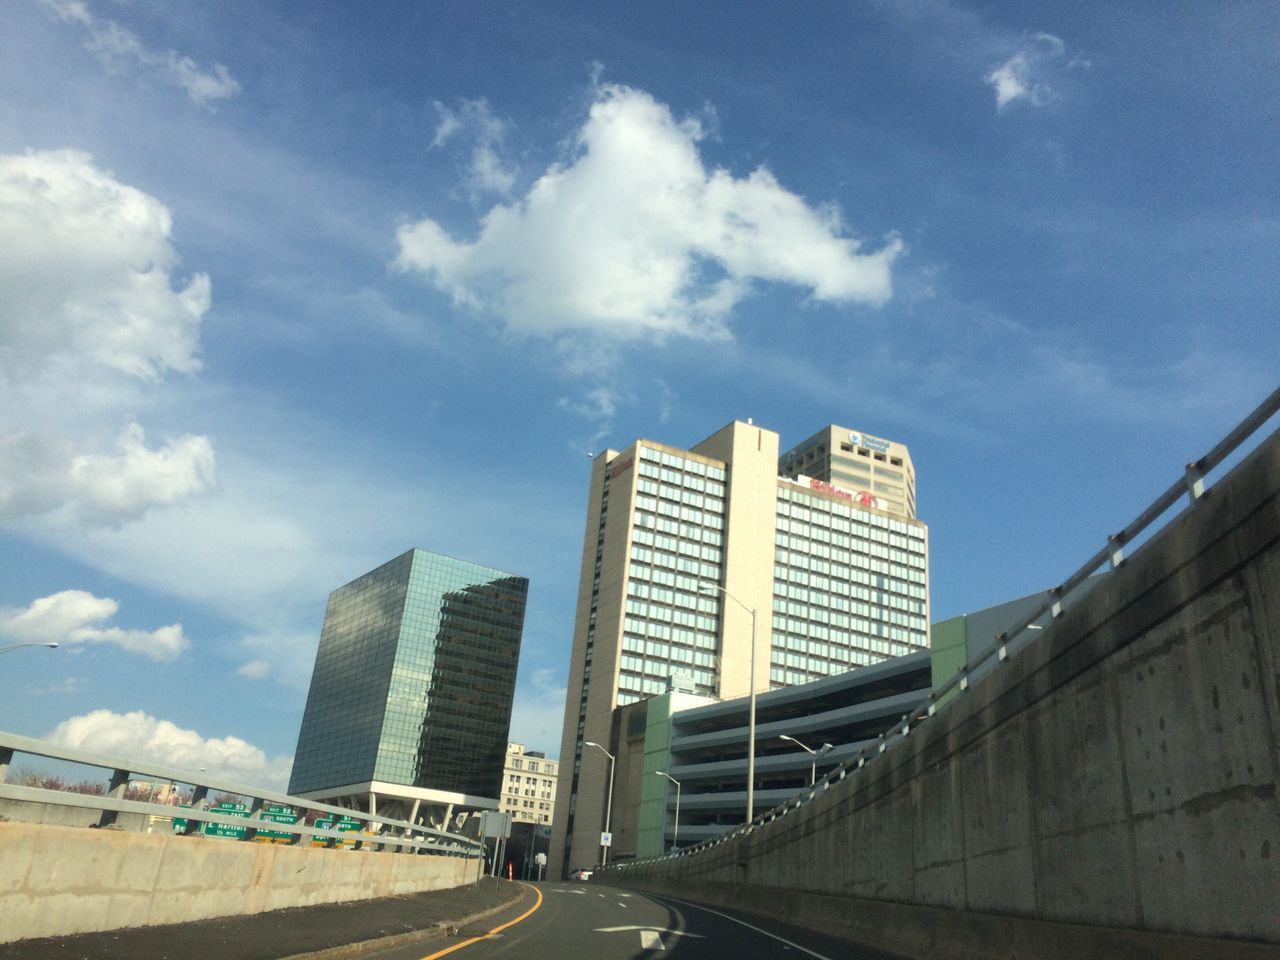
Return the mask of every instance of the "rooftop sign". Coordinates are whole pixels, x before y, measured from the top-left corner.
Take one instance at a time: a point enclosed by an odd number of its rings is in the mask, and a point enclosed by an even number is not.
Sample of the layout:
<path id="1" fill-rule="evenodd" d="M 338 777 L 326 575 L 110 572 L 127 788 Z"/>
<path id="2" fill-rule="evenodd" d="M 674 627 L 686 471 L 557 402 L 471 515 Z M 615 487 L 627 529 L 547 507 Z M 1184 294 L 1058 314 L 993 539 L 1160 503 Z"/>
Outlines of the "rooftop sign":
<path id="1" fill-rule="evenodd" d="M 886 453 L 890 450 L 890 441 L 879 438 L 868 434 L 851 431 L 850 436 L 850 442 L 855 446 L 862 446 L 879 452 Z"/>

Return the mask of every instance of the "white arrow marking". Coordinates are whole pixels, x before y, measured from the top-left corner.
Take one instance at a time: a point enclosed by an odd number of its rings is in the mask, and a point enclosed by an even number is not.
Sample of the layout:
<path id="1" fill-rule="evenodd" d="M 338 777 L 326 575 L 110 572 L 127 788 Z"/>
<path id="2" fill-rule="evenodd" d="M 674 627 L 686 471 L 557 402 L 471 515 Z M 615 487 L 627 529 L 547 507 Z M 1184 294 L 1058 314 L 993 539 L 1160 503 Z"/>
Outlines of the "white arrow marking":
<path id="1" fill-rule="evenodd" d="M 641 930 L 640 934 L 641 950 L 661 950 L 665 951 L 665 947 L 657 931 L 651 930 Z"/>
<path id="2" fill-rule="evenodd" d="M 679 936 L 684 936 L 696 938 L 704 938 L 704 936 L 699 934 L 684 931 L 667 929 L 636 925 L 628 925 L 603 928 L 596 928 L 594 932 L 612 932 L 647 931 L 662 935 Z"/>

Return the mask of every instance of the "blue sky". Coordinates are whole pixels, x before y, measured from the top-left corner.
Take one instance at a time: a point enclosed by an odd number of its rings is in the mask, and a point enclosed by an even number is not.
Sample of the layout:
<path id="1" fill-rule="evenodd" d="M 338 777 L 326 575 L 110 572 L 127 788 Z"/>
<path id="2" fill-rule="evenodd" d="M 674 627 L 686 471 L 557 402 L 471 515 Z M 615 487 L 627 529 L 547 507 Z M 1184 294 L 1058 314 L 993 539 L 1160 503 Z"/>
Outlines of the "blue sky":
<path id="1" fill-rule="evenodd" d="M 1280 347 L 1279 9 L 1272 3 L 495 4 L 18 0 L 0 12 L 0 531 L 0 644 L 53 637 L 62 647 L 4 654 L 0 729 L 282 784 L 290 762 L 328 591 L 416 545 L 532 578 L 512 738 L 557 752 L 588 477 L 587 453 L 645 436 L 689 446 L 737 417 L 778 430 L 785 447 L 833 421 L 908 443 L 917 468 L 920 518 L 930 525 L 934 620 L 1059 583 L 1275 387 Z"/>

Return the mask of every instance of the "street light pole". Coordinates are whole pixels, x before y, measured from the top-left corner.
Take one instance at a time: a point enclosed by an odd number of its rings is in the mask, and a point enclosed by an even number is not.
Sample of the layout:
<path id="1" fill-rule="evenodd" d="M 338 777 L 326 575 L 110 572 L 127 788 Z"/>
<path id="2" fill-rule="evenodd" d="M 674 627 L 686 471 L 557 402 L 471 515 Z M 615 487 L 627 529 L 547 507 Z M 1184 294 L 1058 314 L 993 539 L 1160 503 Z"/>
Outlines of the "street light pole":
<path id="1" fill-rule="evenodd" d="M 824 743 L 821 747 L 816 750 L 812 749 L 794 737 L 787 735 L 781 735 L 779 739 L 792 742 L 811 755 L 811 780 L 810 785 L 813 786 L 816 782 L 816 756 L 824 754 L 833 749 L 832 743 Z"/>
<path id="2" fill-rule="evenodd" d="M 754 786 L 756 726 L 756 677 L 757 611 L 744 603 L 720 585 L 705 583 L 700 585 L 701 592 L 706 593 L 708 589 L 718 591 L 750 613 L 752 626 L 751 635 L 749 713 L 748 736 L 748 767 L 747 776 L 746 823 L 750 823 L 754 817 Z"/>
<path id="3" fill-rule="evenodd" d="M 6 653 L 18 649 L 26 647 L 45 647 L 53 649 L 60 645 L 56 642 L 22 642 L 0 647 L 0 654 Z"/>
<path id="4" fill-rule="evenodd" d="M 664 771 L 655 771 L 655 775 L 663 776 L 673 784 L 675 784 L 677 791 L 672 849 L 674 852 L 678 847 L 678 838 L 679 816 L 681 789 L 681 782 L 677 780 Z"/>
<path id="5" fill-rule="evenodd" d="M 600 749 L 609 759 L 610 763 L 609 772 L 609 784 L 607 798 L 605 833 L 611 833 L 611 810 L 614 781 L 615 756 L 597 742 L 591 741 L 584 741 L 584 745 Z M 607 866 L 609 847 L 602 844 L 602 853 L 601 866 Z"/>

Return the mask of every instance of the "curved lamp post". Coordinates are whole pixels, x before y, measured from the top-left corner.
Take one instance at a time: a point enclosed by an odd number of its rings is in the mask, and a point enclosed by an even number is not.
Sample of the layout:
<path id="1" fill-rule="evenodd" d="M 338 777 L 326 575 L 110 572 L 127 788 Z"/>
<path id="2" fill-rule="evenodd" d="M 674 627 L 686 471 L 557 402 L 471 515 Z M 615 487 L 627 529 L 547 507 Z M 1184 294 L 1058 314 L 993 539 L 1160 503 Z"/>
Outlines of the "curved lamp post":
<path id="1" fill-rule="evenodd" d="M 756 632 L 757 611 L 744 603 L 719 585 L 707 583 L 699 584 L 699 591 L 705 594 L 716 590 L 750 613 L 752 626 L 751 637 L 751 649 L 748 739 L 748 758 L 746 812 L 745 823 L 750 823 L 754 817 L 754 800 L 756 721 Z"/>
<path id="2" fill-rule="evenodd" d="M 605 833 L 611 833 L 611 810 L 614 782 L 614 773 L 615 757 L 600 742 L 584 741 L 584 746 L 594 747 L 598 749 L 608 757 L 610 762 L 609 771 L 609 783 L 606 812 Z M 602 851 L 601 866 L 607 865 L 609 849 L 607 845 L 602 844 Z"/>
<path id="3" fill-rule="evenodd" d="M 665 778 L 676 786 L 677 791 L 672 848 L 673 852 L 678 846 L 679 809 L 680 807 L 681 783 L 664 771 L 654 771 L 654 774 Z"/>
<path id="4" fill-rule="evenodd" d="M 811 778 L 810 785 L 813 786 L 816 782 L 816 757 L 825 754 L 834 748 L 831 743 L 824 743 L 821 747 L 816 750 L 809 747 L 794 737 L 787 735 L 781 735 L 779 739 L 792 742 L 811 755 Z"/>
<path id="5" fill-rule="evenodd" d="M 6 653 L 18 649 L 26 647 L 39 647 L 56 648 L 60 645 L 56 642 L 23 642 L 0 647 L 0 654 Z"/>

